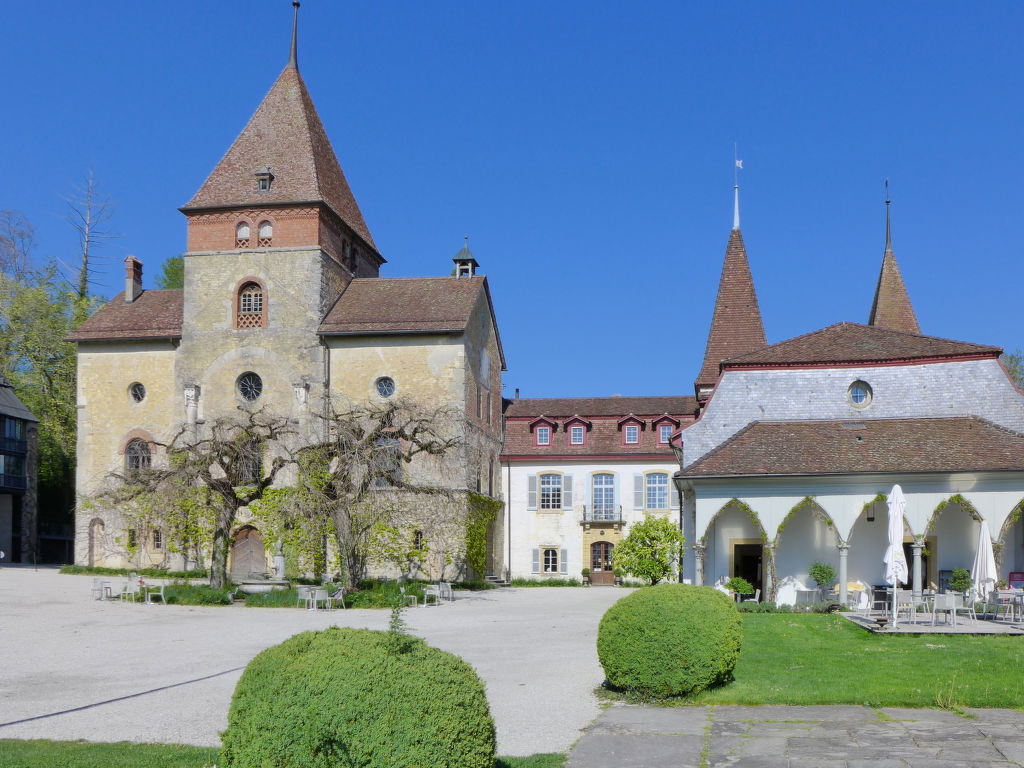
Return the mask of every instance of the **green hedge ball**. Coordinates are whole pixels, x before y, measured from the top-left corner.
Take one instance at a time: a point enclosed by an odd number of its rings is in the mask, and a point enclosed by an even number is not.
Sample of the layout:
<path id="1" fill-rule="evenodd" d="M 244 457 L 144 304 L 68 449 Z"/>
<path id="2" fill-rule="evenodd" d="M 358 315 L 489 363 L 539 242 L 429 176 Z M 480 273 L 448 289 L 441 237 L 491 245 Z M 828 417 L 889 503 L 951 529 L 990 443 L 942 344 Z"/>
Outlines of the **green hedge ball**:
<path id="1" fill-rule="evenodd" d="M 597 644 L 598 656 L 610 687 L 656 698 L 693 694 L 710 687 L 731 681 L 733 670 L 739 655 L 742 635 L 742 620 L 735 604 L 730 597 L 712 588 L 675 584 L 663 584 L 638 590 L 615 604 L 607 611 L 600 622 Z"/>
<path id="2" fill-rule="evenodd" d="M 430 647 L 420 639 L 378 631 L 333 628 L 322 631 L 301 633 L 257 655 L 246 668 L 232 698 L 219 764 L 223 768 L 326 768 L 330 767 L 391 768 L 398 766 L 430 768 L 493 768 L 495 757 L 495 731 L 482 683 L 470 665 L 452 654 Z"/>

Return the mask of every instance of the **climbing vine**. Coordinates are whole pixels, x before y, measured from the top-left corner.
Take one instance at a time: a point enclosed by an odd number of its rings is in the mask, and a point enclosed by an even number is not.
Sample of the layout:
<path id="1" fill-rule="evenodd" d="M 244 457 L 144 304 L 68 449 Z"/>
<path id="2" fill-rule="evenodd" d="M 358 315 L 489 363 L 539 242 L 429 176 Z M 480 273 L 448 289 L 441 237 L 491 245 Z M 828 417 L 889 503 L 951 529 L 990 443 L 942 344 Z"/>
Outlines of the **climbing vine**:
<path id="1" fill-rule="evenodd" d="M 832 520 L 816 501 L 816 496 L 806 496 L 789 511 L 777 528 L 775 537 L 773 541 L 773 546 L 778 546 L 780 537 L 788 522 L 793 515 L 805 508 L 810 510 L 812 514 L 829 528 L 834 530 L 834 524 Z"/>
<path id="2" fill-rule="evenodd" d="M 478 577 L 482 577 L 486 572 L 486 538 L 488 525 L 494 520 L 498 512 L 502 510 L 504 506 L 503 502 L 477 493 L 469 492 L 467 500 L 467 513 L 465 521 L 465 530 L 466 562 L 474 570 Z"/>
<path id="3" fill-rule="evenodd" d="M 731 506 L 745 513 L 760 532 L 762 542 L 768 566 L 768 573 L 771 584 L 770 594 L 765 597 L 769 601 L 774 601 L 777 581 L 777 576 L 773 545 L 769 541 L 767 534 L 756 512 L 747 504 L 734 497 L 728 502 L 713 516 L 712 521 L 723 511 Z M 707 547 L 707 530 L 701 538 L 699 546 Z"/>
<path id="4" fill-rule="evenodd" d="M 933 532 L 939 517 L 947 505 L 952 504 L 957 504 L 975 520 L 982 523 L 983 518 L 971 502 L 969 501 L 960 494 L 955 494 L 939 503 L 933 512 L 926 528 L 926 535 Z"/>

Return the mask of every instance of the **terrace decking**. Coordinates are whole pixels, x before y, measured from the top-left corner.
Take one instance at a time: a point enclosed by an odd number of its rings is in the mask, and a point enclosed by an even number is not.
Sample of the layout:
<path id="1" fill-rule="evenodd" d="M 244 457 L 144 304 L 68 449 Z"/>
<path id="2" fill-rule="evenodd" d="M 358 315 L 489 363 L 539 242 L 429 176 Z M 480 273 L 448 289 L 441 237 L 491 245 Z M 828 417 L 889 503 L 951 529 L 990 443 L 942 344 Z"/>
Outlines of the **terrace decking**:
<path id="1" fill-rule="evenodd" d="M 849 621 L 877 634 L 1002 635 L 1024 635 L 1024 623 L 1005 619 L 973 619 L 959 615 L 954 624 L 939 618 L 933 627 L 931 612 L 915 614 L 912 619 L 901 618 L 894 627 L 890 618 L 878 612 L 850 612 L 840 614 Z"/>

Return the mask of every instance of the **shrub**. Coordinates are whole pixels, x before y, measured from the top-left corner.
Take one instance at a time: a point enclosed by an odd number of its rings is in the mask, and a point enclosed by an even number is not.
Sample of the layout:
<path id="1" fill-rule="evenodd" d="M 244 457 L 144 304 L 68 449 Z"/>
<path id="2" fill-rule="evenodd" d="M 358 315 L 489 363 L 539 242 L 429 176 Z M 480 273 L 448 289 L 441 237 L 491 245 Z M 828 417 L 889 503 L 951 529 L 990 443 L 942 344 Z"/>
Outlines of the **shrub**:
<path id="1" fill-rule="evenodd" d="M 137 573 L 142 576 L 153 578 L 191 579 L 208 578 L 209 574 L 207 570 L 201 569 L 186 571 L 175 571 L 159 568 L 112 568 L 100 566 L 85 566 L 66 564 L 60 567 L 59 572 L 63 574 L 80 575 L 84 574 L 101 575 L 127 575 L 131 573 Z"/>
<path id="2" fill-rule="evenodd" d="M 973 583 L 969 572 L 963 568 L 954 568 L 951 576 L 949 580 L 949 588 L 956 592 L 967 592 L 971 587 Z"/>
<path id="3" fill-rule="evenodd" d="M 244 671 L 233 696 L 219 764 L 223 768 L 250 768 L 254 766 L 287 766 L 291 768 L 429 766 L 460 768 L 493 768 L 496 736 L 481 681 L 467 662 L 409 636 L 399 649 L 389 638 L 389 633 L 335 627 L 319 632 L 304 632 L 258 654 Z"/>
<path id="4" fill-rule="evenodd" d="M 555 578 L 533 579 L 518 577 L 511 580 L 510 585 L 514 587 L 531 588 L 538 587 L 579 587 L 583 586 L 582 581 L 574 578 Z"/>
<path id="5" fill-rule="evenodd" d="M 820 588 L 830 588 L 835 581 L 836 577 L 836 572 L 834 567 L 828 563 L 819 561 L 813 563 L 810 567 L 808 573 L 811 579 L 813 579 Z"/>
<path id="6" fill-rule="evenodd" d="M 597 644 L 598 655 L 610 687 L 658 698 L 696 693 L 704 689 L 730 680 L 740 651 L 742 621 L 735 604 L 729 596 L 709 587 L 673 584 L 665 584 L 639 590 L 614 604 L 605 614 L 600 622 Z"/>
<path id="7" fill-rule="evenodd" d="M 616 578 L 621 578 L 624 572 L 648 581 L 653 585 L 673 574 L 677 566 L 681 566 L 685 540 L 678 526 L 667 518 L 652 517 L 640 522 L 634 523 L 624 541 L 617 545 L 613 551 L 613 568 Z"/>
<path id="8" fill-rule="evenodd" d="M 167 604 L 192 605 L 231 605 L 233 600 L 229 597 L 230 589 L 216 589 L 206 585 L 194 585 L 176 582 L 165 587 L 165 599 Z"/>
<path id="9" fill-rule="evenodd" d="M 725 584 L 726 588 L 740 595 L 747 595 L 754 594 L 755 589 L 750 582 L 743 578 L 734 576 Z"/>

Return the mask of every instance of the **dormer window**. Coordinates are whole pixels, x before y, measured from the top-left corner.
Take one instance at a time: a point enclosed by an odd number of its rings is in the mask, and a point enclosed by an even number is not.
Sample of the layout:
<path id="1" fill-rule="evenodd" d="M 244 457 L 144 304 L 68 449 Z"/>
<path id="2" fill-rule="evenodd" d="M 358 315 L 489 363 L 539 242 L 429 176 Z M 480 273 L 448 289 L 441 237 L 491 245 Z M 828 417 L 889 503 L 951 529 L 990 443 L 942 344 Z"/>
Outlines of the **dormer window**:
<path id="1" fill-rule="evenodd" d="M 248 222 L 242 221 L 236 227 L 236 248 L 245 248 L 249 247 L 251 234 L 251 228 Z"/>
<path id="2" fill-rule="evenodd" d="M 635 444 L 639 443 L 639 426 L 634 424 L 626 426 L 624 430 L 626 444 Z"/>
<path id="3" fill-rule="evenodd" d="M 256 172 L 257 186 L 257 191 L 261 193 L 269 192 L 271 188 L 271 184 L 275 178 L 268 165 Z"/>
<path id="4" fill-rule="evenodd" d="M 546 426 L 541 426 L 536 428 L 536 441 L 538 446 L 546 446 L 550 444 L 550 428 Z"/>
<path id="5" fill-rule="evenodd" d="M 260 223 L 258 230 L 258 243 L 259 247 L 270 247 L 272 243 L 273 233 L 273 224 L 269 221 L 264 221 Z"/>

